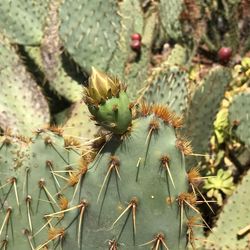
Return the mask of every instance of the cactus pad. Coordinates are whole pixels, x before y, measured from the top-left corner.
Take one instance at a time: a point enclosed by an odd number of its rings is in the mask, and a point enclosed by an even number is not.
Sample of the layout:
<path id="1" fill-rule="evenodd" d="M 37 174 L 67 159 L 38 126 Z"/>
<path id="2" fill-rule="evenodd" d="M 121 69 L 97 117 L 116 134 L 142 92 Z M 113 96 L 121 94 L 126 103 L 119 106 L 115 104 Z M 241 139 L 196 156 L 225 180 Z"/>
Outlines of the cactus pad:
<path id="1" fill-rule="evenodd" d="M 164 68 L 166 69 L 155 70 L 152 75 L 148 83 L 147 89 L 143 95 L 144 99 L 149 103 L 159 103 L 164 104 L 168 106 L 175 112 L 181 115 L 187 107 L 187 71 L 183 70 L 176 66 L 170 67 Z"/>
<path id="2" fill-rule="evenodd" d="M 117 42 L 119 37 L 120 23 L 120 18 L 117 12 L 117 2 L 109 0 L 106 1 L 98 0 L 99 1 L 83 0 L 78 1 L 70 0 L 64 2 L 61 6 L 60 10 L 61 24 L 59 33 L 64 46 L 74 60 L 82 67 L 90 72 L 92 66 L 93 66 L 102 70 L 106 70 L 114 52 L 117 46 Z"/>
<path id="3" fill-rule="evenodd" d="M 131 131 L 122 137 L 115 135 L 108 141 L 91 165 L 84 178 L 79 200 L 75 200 L 74 207 L 84 202 L 87 206 L 82 216 L 75 210 L 67 219 L 72 220 L 78 215 L 78 221 L 71 226 L 65 242 L 65 247 L 77 249 L 116 249 L 115 246 L 122 249 L 144 249 L 160 247 L 168 249 L 185 249 L 187 242 L 187 218 L 191 208 L 188 204 L 194 204 L 196 201 L 192 193 L 188 193 L 188 181 L 185 169 L 184 152 L 187 153 L 188 148 L 176 138 L 175 130 L 171 123 L 179 124 L 179 120 L 163 115 L 168 113 L 167 109 L 160 106 L 148 107 L 144 106 L 141 117 L 133 121 Z"/>
<path id="4" fill-rule="evenodd" d="M 46 126 L 50 120 L 49 110 L 47 102 L 40 89 L 35 82 L 32 77 L 27 71 L 13 47 L 4 38 L 0 43 L 0 59 L 1 65 L 0 84 L 1 88 L 0 99 L 0 127 L 3 129 L 12 128 L 14 132 L 20 133 L 24 135 L 30 136 L 35 128 Z"/>
<path id="5" fill-rule="evenodd" d="M 250 92 L 245 92 L 247 93 L 242 93 L 235 96 L 231 105 L 229 109 L 229 116 L 230 124 L 236 126 L 235 130 L 236 134 L 241 141 L 245 143 L 249 148 L 250 146 L 250 132 L 249 134 L 250 128 L 250 114 L 249 110 L 250 102 Z"/>
<path id="6" fill-rule="evenodd" d="M 228 198 L 228 200 L 224 206 L 214 229 L 207 239 L 205 249 L 214 249 L 218 250 L 235 249 L 249 249 L 249 230 L 250 220 L 249 198 L 250 178 L 250 172 L 248 172 L 246 176 L 243 177 L 242 183 L 239 184 L 236 190 L 232 196 Z"/>
<path id="7" fill-rule="evenodd" d="M 43 33 L 43 24 L 44 26 L 47 11 L 49 0 L 38 0 L 34 1 L 26 0 L 14 0 L 16 1 L 8 0 L 1 0 L 0 5 L 0 13 L 1 11 L 0 19 L 0 28 L 6 36 L 17 43 L 25 45 L 32 45 L 39 44 L 41 41 Z"/>
<path id="8" fill-rule="evenodd" d="M 203 154 L 207 152 L 208 148 L 209 140 L 211 136 L 213 131 L 214 121 L 221 102 L 224 96 L 225 90 L 231 80 L 231 74 L 229 69 L 219 67 L 210 72 L 208 76 L 205 79 L 202 85 L 199 86 L 195 92 L 189 107 L 186 118 L 187 121 L 185 134 L 190 137 L 192 141 L 192 145 L 195 153 Z"/>

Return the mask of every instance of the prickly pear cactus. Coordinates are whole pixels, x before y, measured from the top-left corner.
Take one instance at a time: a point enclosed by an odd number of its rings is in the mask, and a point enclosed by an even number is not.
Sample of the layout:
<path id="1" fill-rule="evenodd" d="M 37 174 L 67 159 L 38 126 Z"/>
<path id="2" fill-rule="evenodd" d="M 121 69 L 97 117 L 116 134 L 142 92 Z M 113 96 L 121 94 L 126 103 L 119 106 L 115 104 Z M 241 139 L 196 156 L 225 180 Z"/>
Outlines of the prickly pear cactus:
<path id="1" fill-rule="evenodd" d="M 84 144 L 85 143 L 86 144 L 88 140 L 94 139 L 96 134 L 98 133 L 99 127 L 95 125 L 95 121 L 92 120 L 88 110 L 87 105 L 85 105 L 82 101 L 74 104 L 72 106 L 69 110 L 66 111 L 67 115 L 63 114 L 63 117 L 67 116 L 66 117 L 66 121 L 62 122 L 63 130 L 63 135 L 66 137 L 71 137 L 76 138 Z"/>
<path id="2" fill-rule="evenodd" d="M 186 122 L 185 133 L 192 141 L 193 148 L 195 153 L 202 154 L 208 152 L 208 148 L 209 140 L 212 134 L 213 130 L 213 124 L 221 102 L 224 96 L 225 91 L 231 80 L 231 73 L 229 69 L 220 67 L 217 67 L 208 74 L 203 83 L 196 90 L 191 100 L 188 111 L 186 115 Z M 190 166 L 195 163 L 195 159 L 190 161 Z"/>
<path id="3" fill-rule="evenodd" d="M 230 106 L 229 111 L 229 116 L 230 124 L 235 127 L 235 132 L 237 137 L 249 147 L 250 145 L 250 132 L 249 134 L 250 123 L 249 116 L 250 116 L 249 112 L 250 98 L 250 92 L 248 91 L 249 92 L 241 93 L 234 97 L 233 101 Z"/>
<path id="4" fill-rule="evenodd" d="M 22 62 L 15 49 L 6 38 L 0 36 L 0 60 L 1 64 L 0 73 L 0 84 L 1 88 L 0 99 L 0 126 L 3 130 L 10 128 L 17 133 L 21 133 L 22 135 L 31 136 L 33 130 L 39 127 L 47 126 L 50 121 L 50 117 L 48 104 L 40 88 L 36 83 L 29 72 L 26 69 L 23 62 Z"/>
<path id="5" fill-rule="evenodd" d="M 155 106 L 152 114 L 145 114 L 145 116 L 134 121 L 130 132 L 122 139 L 115 136 L 107 143 L 96 160 L 90 167 L 84 179 L 81 200 L 87 202 L 88 206 L 83 217 L 83 222 L 78 243 L 82 242 L 83 249 L 105 249 L 109 246 L 116 246 L 126 249 L 139 249 L 159 246 L 171 249 L 185 249 L 186 243 L 187 223 L 188 219 L 185 212 L 189 213 L 196 202 L 194 194 L 188 192 L 188 182 L 185 171 L 184 150 L 182 141 L 176 138 L 175 129 L 159 116 L 161 112 L 168 112 L 164 108 Z M 65 243 L 66 248 L 73 244 L 77 250 L 77 242 L 74 238 L 75 233 L 71 232 L 74 226 L 69 229 L 70 241 Z M 167 137 L 169 143 L 165 143 Z"/>
<path id="6" fill-rule="evenodd" d="M 231 249 L 249 249 L 249 233 L 250 227 L 249 204 L 249 193 L 248 191 L 250 187 L 250 173 L 249 171 L 243 178 L 242 182 L 238 186 L 236 190 L 233 195 L 229 197 L 220 214 L 212 233 L 208 237 L 205 245 L 205 249 L 214 249 L 218 250 Z"/>
<path id="7" fill-rule="evenodd" d="M 86 169 L 83 161 L 81 161 L 80 152 L 76 141 L 66 141 L 60 136 L 61 130 L 54 127 L 55 134 L 50 131 L 42 130 L 37 131 L 37 135 L 30 140 L 23 137 L 18 137 L 12 136 L 9 132 L 1 137 L 0 156 L 0 207 L 0 244 L 1 248 L 11 250 L 18 249 L 45 249 L 43 243 L 47 241 L 51 242 L 57 234 L 62 233 L 60 222 L 64 215 L 60 211 L 67 209 L 70 200 L 74 198 L 75 187 L 81 176 Z M 53 221 L 49 215 L 58 211 L 57 217 Z"/>
<path id="8" fill-rule="evenodd" d="M 146 249 L 150 248 L 157 249 L 163 248 L 168 249 L 186 249 L 188 230 L 192 229 L 193 214 L 201 215 L 196 207 L 196 195 L 189 191 L 189 187 L 193 186 L 198 176 L 196 172 L 186 173 L 185 162 L 185 155 L 191 154 L 192 150 L 188 142 L 176 136 L 176 131 L 182 124 L 182 119 L 162 105 L 150 105 L 142 104 L 137 111 L 137 119 L 133 119 L 131 123 L 127 124 L 127 129 L 123 134 L 108 127 L 105 128 L 113 133 L 101 150 L 94 161 L 90 164 L 79 189 L 79 194 L 72 204 L 72 212 L 65 215 L 64 221 L 73 221 L 72 225 L 67 228 L 68 232 L 63 243 L 64 248 L 85 249 Z M 99 94 L 101 81 L 94 75 L 98 72 L 93 72 L 92 83 L 88 88 L 88 92 L 96 90 Z M 92 101 L 99 100 L 100 94 L 92 95 Z M 94 114 L 94 118 L 100 123 L 100 117 Z M 81 207 L 80 211 L 75 210 L 76 207 Z M 131 108 L 127 106 L 127 113 Z M 193 239 L 192 232 L 189 238 Z M 109 79 L 111 86 L 113 82 Z"/>
<path id="9" fill-rule="evenodd" d="M 112 55 L 116 48 L 119 36 L 120 24 L 120 18 L 117 12 L 118 8 L 118 2 L 109 0 L 105 1 L 100 0 L 96 1 L 86 0 L 76 1 L 70 0 L 63 2 L 60 8 L 60 13 L 61 23 L 59 31 L 60 37 L 65 48 L 70 54 L 73 59 L 82 67 L 90 72 L 92 66 L 96 67 L 103 70 L 107 70 L 108 64 L 112 57 Z"/>
<path id="10" fill-rule="evenodd" d="M 181 31 L 181 24 L 179 20 L 179 17 L 181 13 L 183 7 L 182 6 L 182 1 L 178 0 L 177 1 L 173 0 L 162 0 L 164 1 L 160 1 L 160 7 L 159 5 L 161 23 L 165 32 L 167 37 L 171 39 L 178 40 L 182 36 Z"/>
<path id="11" fill-rule="evenodd" d="M 3 33 L 13 41 L 20 44 L 31 45 L 36 45 L 40 43 L 42 38 L 43 32 L 43 25 L 45 24 L 46 16 L 48 8 L 49 0 L 38 0 L 34 1 L 24 0 L 14 0 L 16 1 L 8 0 L 2 0 L 0 3 L 0 10 L 1 14 L 0 19 L 0 28 Z"/>
<path id="12" fill-rule="evenodd" d="M 41 62 L 39 66 L 43 70 L 46 79 L 49 83 L 51 88 L 59 95 L 64 97 L 68 100 L 72 102 L 76 102 L 82 100 L 82 86 L 70 77 L 67 73 L 63 64 L 62 55 L 62 44 L 59 37 L 59 27 L 60 23 L 59 14 L 59 8 L 62 3 L 62 0 L 53 0 L 55 1 L 50 1 L 46 20 L 46 24 L 44 28 L 44 32 L 42 40 L 41 45 L 38 49 L 39 56 L 41 56 Z"/>
<path id="13" fill-rule="evenodd" d="M 161 68 L 155 70 L 152 75 L 149 79 L 146 88 L 145 86 L 145 91 L 142 95 L 146 102 L 151 103 L 159 103 L 164 104 L 168 106 L 175 112 L 181 115 L 187 107 L 188 92 L 187 89 L 187 77 L 188 75 L 186 71 L 176 66 Z"/>

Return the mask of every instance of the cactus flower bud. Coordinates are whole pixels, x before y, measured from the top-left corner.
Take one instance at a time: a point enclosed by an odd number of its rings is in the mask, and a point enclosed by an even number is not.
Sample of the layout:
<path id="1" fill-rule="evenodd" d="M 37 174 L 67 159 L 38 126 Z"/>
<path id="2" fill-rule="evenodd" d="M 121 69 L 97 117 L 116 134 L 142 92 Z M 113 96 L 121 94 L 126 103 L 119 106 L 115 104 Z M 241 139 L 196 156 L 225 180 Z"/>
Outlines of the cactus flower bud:
<path id="1" fill-rule="evenodd" d="M 84 89 L 86 90 L 86 102 L 92 104 L 98 104 L 105 101 L 113 96 L 117 96 L 123 87 L 117 78 L 111 77 L 102 72 L 99 71 L 92 67 L 92 72 L 91 76 L 89 80 L 89 84 L 88 88 Z"/>
<path id="2" fill-rule="evenodd" d="M 89 79 L 89 86 L 85 90 L 85 98 L 84 100 L 87 105 L 89 110 L 93 117 L 98 123 L 102 127 L 117 134 L 122 134 L 126 132 L 131 123 L 132 117 L 131 107 L 129 99 L 125 91 L 125 86 L 116 78 L 109 76 L 104 73 L 92 68 L 92 74 Z"/>

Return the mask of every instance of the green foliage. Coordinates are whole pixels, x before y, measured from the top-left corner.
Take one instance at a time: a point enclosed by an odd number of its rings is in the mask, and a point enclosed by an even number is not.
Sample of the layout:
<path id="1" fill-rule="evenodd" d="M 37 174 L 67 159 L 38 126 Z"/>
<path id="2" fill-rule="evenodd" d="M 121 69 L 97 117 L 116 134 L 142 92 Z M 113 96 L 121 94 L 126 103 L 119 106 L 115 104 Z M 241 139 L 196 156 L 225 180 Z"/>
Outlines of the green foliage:
<path id="1" fill-rule="evenodd" d="M 226 171 L 222 169 L 219 169 L 216 175 L 217 176 L 207 176 L 209 177 L 205 180 L 203 188 L 206 190 L 207 190 L 207 196 L 210 198 L 215 198 L 217 204 L 221 206 L 223 204 L 222 200 L 223 202 L 222 194 L 224 194 L 228 196 L 232 194 L 234 190 L 234 186 L 233 182 L 232 171 L 228 170 Z"/>

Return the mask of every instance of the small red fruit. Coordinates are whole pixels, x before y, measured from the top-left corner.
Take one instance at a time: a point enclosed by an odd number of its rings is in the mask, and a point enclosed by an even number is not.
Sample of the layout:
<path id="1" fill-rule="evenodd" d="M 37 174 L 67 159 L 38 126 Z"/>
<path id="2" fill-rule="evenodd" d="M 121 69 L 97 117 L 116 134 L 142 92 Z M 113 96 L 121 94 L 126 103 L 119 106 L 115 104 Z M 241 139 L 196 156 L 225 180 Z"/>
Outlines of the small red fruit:
<path id="1" fill-rule="evenodd" d="M 142 38 L 140 34 L 139 33 L 135 33 L 131 35 L 131 40 L 132 40 L 135 41 L 133 40 L 140 41 L 141 41 Z"/>
<path id="2" fill-rule="evenodd" d="M 223 47 L 219 49 L 218 53 L 218 57 L 221 62 L 227 63 L 230 59 L 232 55 L 232 49 L 229 47 Z"/>
<path id="3" fill-rule="evenodd" d="M 141 46 L 141 42 L 138 40 L 132 40 L 131 44 L 130 42 L 131 49 L 138 52 L 139 50 L 140 52 Z"/>

